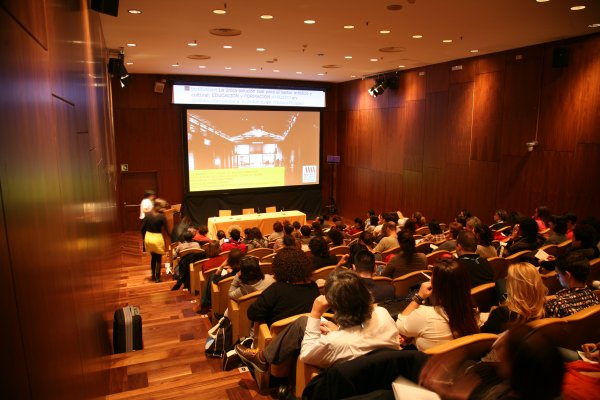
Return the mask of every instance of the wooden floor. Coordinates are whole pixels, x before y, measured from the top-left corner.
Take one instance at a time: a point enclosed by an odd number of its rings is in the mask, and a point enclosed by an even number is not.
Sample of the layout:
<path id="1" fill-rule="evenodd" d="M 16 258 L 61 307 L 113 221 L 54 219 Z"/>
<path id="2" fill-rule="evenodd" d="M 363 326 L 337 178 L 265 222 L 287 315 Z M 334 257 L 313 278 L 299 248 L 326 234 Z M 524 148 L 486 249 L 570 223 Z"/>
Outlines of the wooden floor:
<path id="1" fill-rule="evenodd" d="M 163 283 L 150 282 L 150 256 L 142 253 L 139 233 L 123 235 L 122 273 L 120 278 L 119 297 L 121 307 L 128 304 L 139 306 L 143 321 L 144 350 L 111 356 L 110 386 L 108 400 L 125 399 L 220 399 L 270 399 L 275 397 L 261 395 L 250 373 L 241 371 L 237 369 L 226 372 L 222 371 L 221 364 L 222 360 L 207 358 L 204 353 L 205 340 L 210 324 L 209 318 L 191 311 L 194 306 L 187 291 L 170 291 L 173 284 L 170 275 L 165 277 L 163 268 Z M 112 339 L 112 315 L 107 324 Z"/>

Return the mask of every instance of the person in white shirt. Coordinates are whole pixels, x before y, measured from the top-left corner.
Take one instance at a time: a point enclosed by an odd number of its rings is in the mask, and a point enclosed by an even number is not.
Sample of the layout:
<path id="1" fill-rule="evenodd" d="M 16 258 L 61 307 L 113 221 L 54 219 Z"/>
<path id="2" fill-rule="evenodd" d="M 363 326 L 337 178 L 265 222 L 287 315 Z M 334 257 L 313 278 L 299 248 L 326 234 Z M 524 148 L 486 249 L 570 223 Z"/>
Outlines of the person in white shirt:
<path id="1" fill-rule="evenodd" d="M 241 345 L 236 345 L 235 350 L 242 359 L 260 371 L 266 371 L 271 363 L 278 364 L 299 352 L 299 358 L 306 363 L 322 368 L 326 368 L 338 362 L 351 360 L 380 348 L 399 349 L 399 335 L 393 320 L 385 309 L 373 306 L 373 297 L 364 283 L 354 271 L 342 270 L 329 276 L 325 287 L 326 295 L 315 298 L 310 314 L 299 318 L 285 329 L 264 349 L 251 349 Z M 334 319 L 336 323 L 322 319 L 322 315 L 330 308 L 334 311 Z"/>
<path id="2" fill-rule="evenodd" d="M 147 190 L 144 195 L 144 197 L 140 205 L 140 214 L 139 219 L 142 220 L 145 218 L 146 213 L 148 213 L 153 210 L 154 204 L 154 200 L 156 199 L 156 195 L 154 191 L 150 190 Z"/>
<path id="3" fill-rule="evenodd" d="M 423 283 L 418 292 L 407 307 L 398 317 L 396 324 L 400 333 L 405 339 L 414 338 L 416 348 L 421 351 L 454 339 L 479 332 L 479 322 L 471 303 L 470 286 L 470 280 L 466 268 L 456 260 L 443 260 L 434 266 L 431 281 Z M 431 300 L 430 305 L 422 305 L 427 298 Z"/>

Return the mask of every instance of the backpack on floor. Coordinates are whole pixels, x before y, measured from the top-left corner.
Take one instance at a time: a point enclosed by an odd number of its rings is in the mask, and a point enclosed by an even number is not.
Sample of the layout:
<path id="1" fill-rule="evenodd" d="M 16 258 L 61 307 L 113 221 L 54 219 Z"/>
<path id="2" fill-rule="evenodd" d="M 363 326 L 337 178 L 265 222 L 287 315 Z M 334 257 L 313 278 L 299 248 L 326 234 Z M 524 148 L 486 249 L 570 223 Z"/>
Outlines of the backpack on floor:
<path id="1" fill-rule="evenodd" d="M 222 317 L 208 332 L 208 334 L 205 346 L 205 353 L 207 357 L 223 358 L 226 352 L 232 349 L 232 330 L 231 321 L 226 317 Z"/>

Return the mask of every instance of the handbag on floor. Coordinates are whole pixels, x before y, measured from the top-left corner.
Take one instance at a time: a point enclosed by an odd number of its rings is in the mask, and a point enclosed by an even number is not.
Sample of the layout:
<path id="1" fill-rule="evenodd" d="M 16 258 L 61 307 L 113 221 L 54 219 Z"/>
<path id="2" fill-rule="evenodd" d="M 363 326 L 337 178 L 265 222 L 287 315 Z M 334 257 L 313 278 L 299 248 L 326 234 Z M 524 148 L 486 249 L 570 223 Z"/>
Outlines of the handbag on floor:
<path id="1" fill-rule="evenodd" d="M 222 317 L 208 332 L 205 347 L 205 353 L 207 357 L 223 358 L 225 354 L 228 351 L 232 349 L 232 330 L 231 321 L 226 317 Z"/>
<path id="2" fill-rule="evenodd" d="M 142 319 L 138 307 L 130 306 L 126 306 L 116 310 L 114 314 L 113 329 L 113 348 L 114 354 L 143 349 L 142 328 Z"/>

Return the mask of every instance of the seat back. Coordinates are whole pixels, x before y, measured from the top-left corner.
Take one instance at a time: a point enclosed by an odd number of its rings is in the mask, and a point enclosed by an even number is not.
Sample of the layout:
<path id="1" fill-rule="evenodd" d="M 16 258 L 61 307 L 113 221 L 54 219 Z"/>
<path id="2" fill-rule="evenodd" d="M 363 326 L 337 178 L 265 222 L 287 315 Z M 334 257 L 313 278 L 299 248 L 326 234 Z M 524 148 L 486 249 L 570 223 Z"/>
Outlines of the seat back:
<path id="1" fill-rule="evenodd" d="M 528 257 L 526 258 L 534 257 L 534 255 L 536 251 L 527 250 L 523 250 L 523 251 L 518 252 L 506 257 L 505 258 L 508 263 L 509 264 L 521 262 L 523 257 Z"/>
<path id="2" fill-rule="evenodd" d="M 463 359 L 477 359 L 490 350 L 493 343 L 498 339 L 498 335 L 487 333 L 479 333 L 461 337 L 425 350 L 424 353 L 433 356 L 453 353 L 454 354 L 463 354 Z"/>
<path id="3" fill-rule="evenodd" d="M 475 306 L 477 306 L 480 312 L 488 312 L 492 306 L 497 305 L 497 299 L 495 287 L 495 282 L 483 284 L 471 289 L 471 298 Z"/>
<path id="4" fill-rule="evenodd" d="M 438 250 L 426 255 L 428 265 L 433 265 L 439 261 L 440 260 L 446 258 L 452 258 L 452 253 L 448 251 L 444 250 Z"/>
<path id="5" fill-rule="evenodd" d="M 216 283 L 212 282 L 211 285 L 211 305 L 213 313 L 224 314 L 228 304 L 228 298 L 229 300 L 228 292 L 234 277 L 234 276 L 223 279 Z"/>
<path id="6" fill-rule="evenodd" d="M 415 230 L 415 234 L 416 234 L 420 235 L 425 236 L 431 233 L 429 227 L 425 226 L 424 226 Z"/>
<path id="7" fill-rule="evenodd" d="M 231 210 L 219 210 L 219 217 L 231 216 L 232 214 L 231 215 Z"/>
<path id="8" fill-rule="evenodd" d="M 555 271 L 551 271 L 551 272 L 544 274 L 541 275 L 541 279 L 544 284 L 548 289 L 548 295 L 552 295 L 562 289 L 562 287 L 558 279 L 557 273 Z"/>
<path id="9" fill-rule="evenodd" d="M 260 262 L 265 263 L 272 263 L 274 259 L 276 254 L 273 249 L 267 249 L 271 251 L 271 254 L 269 254 L 260 258 Z"/>
<path id="10" fill-rule="evenodd" d="M 263 274 L 266 274 L 273 275 L 272 262 L 266 262 L 260 261 L 259 265 Z"/>
<path id="11" fill-rule="evenodd" d="M 563 318 L 567 323 L 567 342 L 566 347 L 572 350 L 579 350 L 582 344 L 587 343 L 597 343 L 600 336 L 600 304 L 596 304 L 569 316 Z"/>
<path id="12" fill-rule="evenodd" d="M 571 247 L 572 243 L 572 241 L 571 240 L 567 240 L 557 245 L 558 251 L 557 257 L 558 256 L 560 256 L 566 253 L 569 248 Z"/>
<path id="13" fill-rule="evenodd" d="M 247 313 L 248 309 L 262 293 L 262 291 L 257 291 L 238 298 L 237 300 L 229 299 L 228 305 L 229 312 L 228 312 L 232 325 L 232 343 L 234 343 L 240 338 L 248 335 L 252 326 L 252 322 L 247 317 Z"/>
<path id="14" fill-rule="evenodd" d="M 495 233 L 500 232 L 506 234 L 507 234 L 513 229 L 512 227 L 507 225 L 507 226 L 501 228 L 493 231 Z"/>
<path id="15" fill-rule="evenodd" d="M 487 259 L 488 263 L 492 269 L 494 275 L 493 280 L 495 281 L 502 278 L 506 278 L 507 274 L 508 266 L 508 262 L 505 258 L 501 257 L 492 257 Z"/>
<path id="16" fill-rule="evenodd" d="M 386 259 L 390 254 L 394 254 L 400 251 L 400 246 L 396 246 L 394 247 L 389 249 L 382 252 L 381 254 L 382 260 L 386 260 Z"/>
<path id="17" fill-rule="evenodd" d="M 600 281 L 600 258 L 597 258 L 590 261 L 590 272 L 588 276 L 587 283 L 588 287 L 592 287 L 592 282 L 595 281 Z"/>
<path id="18" fill-rule="evenodd" d="M 333 247 L 329 249 L 329 253 L 333 255 L 343 255 L 351 253 L 349 247 L 345 245 L 342 245 L 340 246 Z"/>
<path id="19" fill-rule="evenodd" d="M 557 255 L 558 257 L 559 250 L 558 245 L 552 244 L 548 244 L 550 245 L 545 245 L 539 248 L 539 250 L 542 250 L 548 254 L 549 254 L 556 257 Z"/>
<path id="20" fill-rule="evenodd" d="M 311 275 L 311 280 L 315 281 L 318 279 L 327 279 L 328 276 L 334 271 L 336 267 L 335 265 L 330 265 L 332 266 L 328 266 L 320 268 L 314 271 Z"/>
<path id="21" fill-rule="evenodd" d="M 273 213 L 277 212 L 276 206 L 268 206 L 270 207 L 266 207 L 265 212 L 268 213 Z"/>
<path id="22" fill-rule="evenodd" d="M 561 318 L 543 318 L 537 320 L 531 321 L 527 323 L 535 332 L 543 335 L 556 346 L 566 346 L 567 325 L 567 321 Z"/>
<path id="23" fill-rule="evenodd" d="M 274 253 L 273 249 L 265 248 L 255 248 L 255 249 L 248 251 L 247 254 L 249 256 L 253 256 L 258 258 L 261 259 L 264 257 Z"/>
<path id="24" fill-rule="evenodd" d="M 428 254 L 432 251 L 431 247 L 431 243 L 427 242 L 422 242 L 415 246 L 415 253 L 421 253 Z"/>
<path id="25" fill-rule="evenodd" d="M 408 295 L 409 289 L 413 286 L 421 283 L 427 281 L 427 278 L 421 273 L 424 273 L 431 276 L 431 270 L 422 270 L 420 271 L 415 271 L 408 274 L 403 275 L 392 280 L 392 284 L 394 285 L 395 292 L 395 296 L 399 297 Z"/>
<path id="26" fill-rule="evenodd" d="M 190 264 L 190 292 L 194 297 L 198 293 L 202 298 L 202 265 L 210 259 L 204 259 Z"/>

